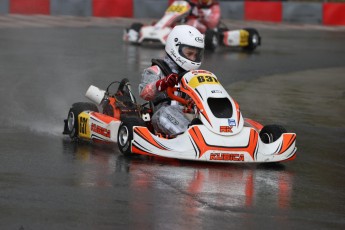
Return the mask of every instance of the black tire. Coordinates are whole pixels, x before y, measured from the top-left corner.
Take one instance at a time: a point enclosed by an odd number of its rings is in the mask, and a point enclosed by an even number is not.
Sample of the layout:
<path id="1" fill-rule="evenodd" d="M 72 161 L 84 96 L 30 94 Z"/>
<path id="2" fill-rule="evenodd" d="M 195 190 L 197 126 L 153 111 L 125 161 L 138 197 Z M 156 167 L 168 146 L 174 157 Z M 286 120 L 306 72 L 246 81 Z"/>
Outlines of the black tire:
<path id="1" fill-rule="evenodd" d="M 141 23 L 133 23 L 130 28 L 131 29 L 132 29 L 139 33 L 141 29 L 143 26 L 143 24 Z"/>
<path id="2" fill-rule="evenodd" d="M 202 125 L 203 124 L 199 118 L 194 118 L 190 123 L 188 127 L 195 125 Z"/>
<path id="3" fill-rule="evenodd" d="M 219 45 L 219 37 L 217 32 L 213 30 L 207 30 L 205 34 L 205 50 L 215 51 L 216 49 Z"/>
<path id="4" fill-rule="evenodd" d="M 98 109 L 96 105 L 92 103 L 86 102 L 77 102 L 79 103 L 74 103 L 71 107 L 68 113 L 67 121 L 66 130 L 70 137 L 70 138 L 74 139 L 78 137 L 79 130 L 78 119 L 78 115 L 82 112 L 88 110 L 98 112 Z"/>
<path id="5" fill-rule="evenodd" d="M 261 38 L 257 30 L 253 28 L 247 28 L 243 29 L 246 30 L 249 34 L 248 41 L 248 45 L 242 48 L 245 50 L 248 51 L 254 51 L 257 47 L 257 46 L 261 45 Z"/>
<path id="6" fill-rule="evenodd" d="M 131 142 L 133 139 L 133 127 L 136 126 L 145 126 L 145 125 L 144 121 L 139 118 L 135 117 L 128 117 L 123 119 L 118 131 L 117 141 L 119 150 L 125 155 L 127 156 L 131 155 Z"/>
<path id="7" fill-rule="evenodd" d="M 140 43 L 138 43 L 139 37 L 140 32 L 142 27 L 143 27 L 143 24 L 141 23 L 133 23 L 130 27 L 125 30 L 127 34 L 128 34 L 130 30 L 134 30 L 137 34 L 138 32 L 138 37 L 136 41 L 133 41 L 132 39 L 131 44 L 136 45 L 140 45 Z"/>
<path id="8" fill-rule="evenodd" d="M 259 134 L 261 141 L 267 144 L 276 141 L 283 133 L 287 133 L 287 130 L 283 127 L 279 125 L 267 125 L 263 127 Z"/>

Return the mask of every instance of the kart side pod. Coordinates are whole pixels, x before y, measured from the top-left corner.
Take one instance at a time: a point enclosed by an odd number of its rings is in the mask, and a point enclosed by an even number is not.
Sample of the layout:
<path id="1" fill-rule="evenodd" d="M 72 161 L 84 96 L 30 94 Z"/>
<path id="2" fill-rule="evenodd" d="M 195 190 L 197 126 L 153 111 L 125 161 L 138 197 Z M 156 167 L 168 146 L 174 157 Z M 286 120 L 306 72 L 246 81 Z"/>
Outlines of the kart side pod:
<path id="1" fill-rule="evenodd" d="M 105 95 L 105 91 L 98 88 L 98 87 L 91 85 L 88 89 L 85 95 L 90 100 L 98 105 L 100 105 Z"/>

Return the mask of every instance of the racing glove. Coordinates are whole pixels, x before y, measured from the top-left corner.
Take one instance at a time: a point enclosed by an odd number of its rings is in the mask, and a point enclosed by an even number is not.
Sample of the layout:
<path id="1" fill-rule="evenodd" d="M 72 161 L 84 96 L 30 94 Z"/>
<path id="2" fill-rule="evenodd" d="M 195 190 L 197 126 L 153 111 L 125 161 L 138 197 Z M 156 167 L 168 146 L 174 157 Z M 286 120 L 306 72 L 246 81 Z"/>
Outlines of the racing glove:
<path id="1" fill-rule="evenodd" d="M 166 77 L 157 81 L 156 83 L 156 87 L 158 91 L 163 91 L 167 89 L 168 87 L 172 87 L 178 83 L 178 75 L 174 73 L 172 73 Z"/>

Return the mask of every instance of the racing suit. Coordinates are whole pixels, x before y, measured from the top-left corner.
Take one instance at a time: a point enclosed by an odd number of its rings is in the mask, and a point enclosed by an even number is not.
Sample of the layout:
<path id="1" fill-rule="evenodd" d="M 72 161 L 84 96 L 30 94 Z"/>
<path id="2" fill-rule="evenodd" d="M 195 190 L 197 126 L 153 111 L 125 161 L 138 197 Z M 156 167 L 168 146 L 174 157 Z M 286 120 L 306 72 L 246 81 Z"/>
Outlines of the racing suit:
<path id="1" fill-rule="evenodd" d="M 140 97 L 147 101 L 152 101 L 155 106 L 153 115 L 151 119 L 153 127 L 157 132 L 169 135 L 175 135 L 179 133 L 183 132 L 188 129 L 189 120 L 185 116 L 182 110 L 184 108 L 177 104 L 173 104 L 173 101 L 165 100 L 169 98 L 168 97 L 165 91 L 159 92 L 156 86 L 156 82 L 167 75 L 163 73 L 164 71 L 157 65 L 153 64 L 152 66 L 144 70 L 142 74 L 141 82 L 139 85 L 139 91 Z M 163 61 L 167 64 L 170 69 L 171 73 L 175 73 L 177 74 L 183 71 L 180 67 L 175 64 L 167 55 Z"/>
<path id="2" fill-rule="evenodd" d="M 186 24 L 194 27 L 198 29 L 201 33 L 205 34 L 205 33 L 207 29 L 216 29 L 220 21 L 221 12 L 220 7 L 218 2 L 214 2 L 209 6 L 205 6 L 198 4 L 192 3 L 192 10 L 191 14 L 188 18 Z"/>

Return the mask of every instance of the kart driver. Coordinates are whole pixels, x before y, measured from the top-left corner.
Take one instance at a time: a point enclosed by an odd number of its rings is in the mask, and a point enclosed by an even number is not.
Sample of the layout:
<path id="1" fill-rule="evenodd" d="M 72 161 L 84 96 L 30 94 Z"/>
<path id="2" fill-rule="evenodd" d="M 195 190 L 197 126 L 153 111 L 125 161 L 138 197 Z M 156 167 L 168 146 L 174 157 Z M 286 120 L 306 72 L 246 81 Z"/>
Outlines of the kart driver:
<path id="1" fill-rule="evenodd" d="M 152 59 L 152 66 L 143 70 L 141 82 L 139 85 L 139 91 L 140 97 L 147 101 L 151 101 L 155 105 L 154 109 L 154 113 L 151 120 L 153 127 L 157 132 L 169 135 L 174 135 L 183 132 L 187 129 L 190 122 L 185 116 L 180 105 L 173 101 L 169 101 L 165 91 L 168 87 L 172 87 L 178 83 L 178 74 L 187 71 L 198 69 L 202 61 L 204 49 L 204 36 L 194 27 L 187 25 L 178 25 L 180 26 L 175 26 L 168 36 L 165 47 L 166 55 L 163 59 Z"/>
<path id="2" fill-rule="evenodd" d="M 194 27 L 198 29 L 201 33 L 205 34 L 206 30 L 209 29 L 216 29 L 219 24 L 220 20 L 221 12 L 219 3 L 215 0 L 191 0 L 189 1 L 192 7 L 191 15 L 188 18 L 186 24 Z"/>

